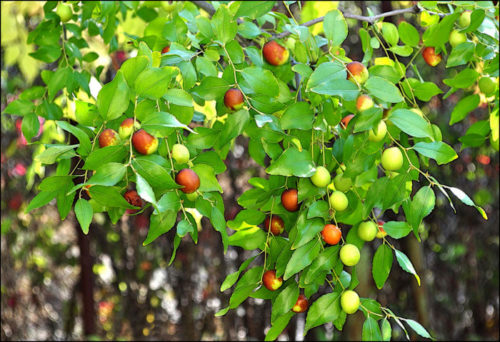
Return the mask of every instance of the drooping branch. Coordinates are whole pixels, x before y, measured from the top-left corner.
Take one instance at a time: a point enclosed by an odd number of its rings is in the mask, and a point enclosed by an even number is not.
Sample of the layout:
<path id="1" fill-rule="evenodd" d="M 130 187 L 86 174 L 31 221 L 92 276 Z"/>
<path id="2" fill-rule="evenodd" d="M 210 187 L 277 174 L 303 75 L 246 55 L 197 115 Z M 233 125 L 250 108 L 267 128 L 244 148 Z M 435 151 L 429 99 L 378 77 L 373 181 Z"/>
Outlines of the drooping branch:
<path id="1" fill-rule="evenodd" d="M 215 12 L 215 8 L 209 3 L 205 1 L 190 1 L 194 4 L 200 8 L 206 11 L 211 17 Z"/>

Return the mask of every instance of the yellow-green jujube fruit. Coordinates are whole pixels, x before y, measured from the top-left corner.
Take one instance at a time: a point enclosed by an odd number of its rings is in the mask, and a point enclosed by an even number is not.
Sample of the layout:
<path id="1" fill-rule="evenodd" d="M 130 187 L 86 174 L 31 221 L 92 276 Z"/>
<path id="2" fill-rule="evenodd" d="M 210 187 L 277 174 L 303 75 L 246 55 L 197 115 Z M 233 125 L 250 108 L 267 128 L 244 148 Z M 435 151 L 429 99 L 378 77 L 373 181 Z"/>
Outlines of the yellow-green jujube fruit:
<path id="1" fill-rule="evenodd" d="M 378 142 L 384 139 L 385 136 L 387 132 L 387 127 L 384 121 L 382 120 L 378 123 L 377 130 L 376 134 L 374 129 L 370 129 L 368 139 L 373 142 Z"/>
<path id="2" fill-rule="evenodd" d="M 342 292 L 341 299 L 341 306 L 342 310 L 348 314 L 352 314 L 356 312 L 358 309 L 360 305 L 360 300 L 358 295 L 355 291 L 349 290 Z"/>
<path id="3" fill-rule="evenodd" d="M 390 147 L 385 150 L 382 154 L 381 163 L 385 170 L 390 171 L 395 171 L 400 169 L 403 165 L 403 156 L 399 148 L 397 147 Z"/>
<path id="4" fill-rule="evenodd" d="M 187 163 L 190 157 L 189 151 L 186 146 L 185 146 L 181 144 L 174 144 L 172 148 L 172 156 L 177 163 L 182 164 Z"/>
<path id="5" fill-rule="evenodd" d="M 72 11 L 71 6 L 63 3 L 59 3 L 56 9 L 56 14 L 60 17 L 62 22 L 66 22 L 70 20 L 72 16 Z"/>
<path id="6" fill-rule="evenodd" d="M 343 264 L 347 266 L 353 266 L 357 264 L 359 262 L 360 258 L 360 252 L 357 246 L 356 246 L 352 244 L 345 244 L 340 250 L 340 258 Z"/>
<path id="7" fill-rule="evenodd" d="M 481 92 L 487 96 L 490 96 L 494 94 L 496 89 L 496 85 L 494 81 L 489 77 L 484 76 L 486 77 L 482 77 L 478 82 L 478 85 Z"/>
<path id="8" fill-rule="evenodd" d="M 376 236 L 378 231 L 377 226 L 374 222 L 370 221 L 366 221 L 361 223 L 358 228 L 358 236 L 363 240 L 368 242 L 374 240 Z"/>
<path id="9" fill-rule="evenodd" d="M 352 186 L 352 182 L 351 178 L 347 177 L 344 177 L 342 173 L 338 173 L 334 178 L 333 183 L 335 187 L 335 190 L 338 190 L 343 192 L 347 192 Z"/>
<path id="10" fill-rule="evenodd" d="M 457 30 L 453 30 L 450 34 L 449 41 L 451 46 L 454 47 L 458 46 L 458 45 L 467 41 L 467 38 L 465 34 Z"/>
<path id="11" fill-rule="evenodd" d="M 348 199 L 344 193 L 340 191 L 335 191 L 330 195 L 329 202 L 331 207 L 336 211 L 342 211 L 346 209 L 348 205 Z"/>
<path id="12" fill-rule="evenodd" d="M 326 168 L 322 166 L 317 166 L 316 171 L 311 178 L 311 181 L 315 186 L 320 187 L 326 187 L 331 181 L 331 176 L 329 172 Z"/>

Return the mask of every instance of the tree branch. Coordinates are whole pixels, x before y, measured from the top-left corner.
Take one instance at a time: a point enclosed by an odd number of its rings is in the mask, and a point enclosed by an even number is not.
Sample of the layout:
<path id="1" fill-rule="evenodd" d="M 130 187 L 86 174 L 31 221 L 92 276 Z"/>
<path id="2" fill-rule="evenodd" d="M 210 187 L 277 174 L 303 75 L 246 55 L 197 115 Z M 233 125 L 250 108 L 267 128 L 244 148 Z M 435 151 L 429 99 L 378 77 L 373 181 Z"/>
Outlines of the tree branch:
<path id="1" fill-rule="evenodd" d="M 205 1 L 190 1 L 198 7 L 206 11 L 211 17 L 215 12 L 215 8 L 209 3 Z"/>
<path id="2" fill-rule="evenodd" d="M 421 11 L 417 4 L 409 8 L 400 9 L 387 12 L 372 16 L 363 16 L 347 13 L 343 13 L 344 18 L 351 19 L 355 19 L 361 21 L 366 21 L 370 23 L 374 23 L 377 20 L 381 18 L 398 15 L 406 13 L 417 13 Z M 304 23 L 300 25 L 308 27 L 323 21 L 324 19 L 324 15 L 323 17 L 319 17 Z M 292 33 L 288 31 L 284 31 L 273 38 L 279 39 L 284 38 Z"/>

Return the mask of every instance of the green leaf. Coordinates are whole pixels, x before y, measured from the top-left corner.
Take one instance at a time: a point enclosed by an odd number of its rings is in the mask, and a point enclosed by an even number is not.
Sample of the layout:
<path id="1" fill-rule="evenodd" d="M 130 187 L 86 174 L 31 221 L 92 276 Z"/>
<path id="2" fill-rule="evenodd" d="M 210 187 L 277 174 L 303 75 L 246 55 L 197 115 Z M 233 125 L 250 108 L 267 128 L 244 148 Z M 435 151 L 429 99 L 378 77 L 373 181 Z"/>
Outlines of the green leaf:
<path id="1" fill-rule="evenodd" d="M 76 217 L 81 227 L 84 234 L 87 235 L 89 230 L 89 226 L 92 220 L 93 216 L 93 209 L 91 205 L 87 200 L 81 198 L 76 202 L 74 210 Z"/>
<path id="2" fill-rule="evenodd" d="M 314 118 L 314 114 L 312 110 L 307 102 L 298 102 L 292 104 L 288 106 L 280 120 L 282 130 L 283 129 L 295 129 L 310 130 L 312 127 L 312 123 Z"/>
<path id="3" fill-rule="evenodd" d="M 41 191 L 31 200 L 29 204 L 25 210 L 25 213 L 27 213 L 34 209 L 40 208 L 41 207 L 47 204 L 53 199 L 57 196 L 58 192 L 56 191 Z"/>
<path id="4" fill-rule="evenodd" d="M 340 46 L 347 37 L 348 33 L 348 27 L 344 17 L 342 13 L 338 10 L 332 10 L 325 15 L 323 23 L 323 27 L 325 34 L 326 38 L 331 42 L 333 46 Z"/>
<path id="5" fill-rule="evenodd" d="M 368 316 L 365 321 L 363 325 L 362 332 L 362 341 L 378 341 L 382 340 L 380 329 L 376 320 L 370 316 Z"/>
<path id="6" fill-rule="evenodd" d="M 228 235 L 226 229 L 226 222 L 224 216 L 218 208 L 214 206 L 215 207 L 212 207 L 211 213 L 210 220 L 216 231 L 217 230 L 220 234 L 222 239 L 224 250 L 224 255 L 227 251 L 228 245 Z"/>
<path id="7" fill-rule="evenodd" d="M 336 320 L 339 316 L 341 312 L 340 303 L 340 292 L 334 292 L 323 295 L 313 302 L 309 309 L 307 314 L 305 327 L 304 331 L 304 335 L 311 329 L 322 324 Z"/>
<path id="8" fill-rule="evenodd" d="M 381 244 L 377 249 L 374 256 L 373 261 L 372 272 L 373 278 L 378 289 L 382 289 L 389 275 L 392 265 L 393 260 L 393 256 L 391 248 L 385 244 Z"/>
<path id="9" fill-rule="evenodd" d="M 137 192 L 142 199 L 153 204 L 154 205 L 156 205 L 156 198 L 153 190 L 151 186 L 140 174 L 136 173 L 136 184 Z"/>
<path id="10" fill-rule="evenodd" d="M 248 17 L 251 19 L 256 19 L 266 14 L 271 11 L 274 6 L 275 1 L 242 1 L 236 13 L 235 17 Z"/>
<path id="11" fill-rule="evenodd" d="M 463 65 L 469 62 L 474 57 L 475 44 L 471 42 L 464 42 L 452 48 L 451 52 L 447 59 L 446 69 L 447 68 Z"/>
<path id="12" fill-rule="evenodd" d="M 453 148 L 446 144 L 440 141 L 429 142 L 431 143 L 422 142 L 418 142 L 412 147 L 421 154 L 425 156 L 436 160 L 436 162 L 440 165 L 448 163 L 454 160 L 458 157 L 456 153 Z"/>
<path id="13" fill-rule="evenodd" d="M 225 79 L 214 77 L 206 77 L 201 80 L 200 85 L 193 88 L 192 93 L 200 97 L 205 100 L 209 101 L 216 100 L 223 97 L 226 92 L 230 87 L 230 85 Z"/>
<path id="14" fill-rule="evenodd" d="M 404 319 L 405 322 L 419 335 L 425 338 L 426 338 L 433 339 L 423 326 L 419 323 L 413 320 L 409 319 Z"/>
<path id="15" fill-rule="evenodd" d="M 311 75 L 307 84 L 307 90 L 318 94 L 335 96 L 339 96 L 347 101 L 351 101 L 356 99 L 359 93 L 359 89 L 354 83 L 349 81 L 346 79 L 347 73 L 345 66 L 338 62 L 327 62 L 319 65 Z"/>
<path id="16" fill-rule="evenodd" d="M 17 99 L 8 104 L 6 108 L 4 109 L 4 113 L 8 113 L 9 114 L 23 116 L 32 113 L 34 113 L 35 107 L 35 106 L 32 101 L 21 99 Z"/>
<path id="17" fill-rule="evenodd" d="M 402 42 L 407 45 L 414 47 L 418 46 L 420 40 L 420 36 L 417 29 L 406 21 L 401 21 L 399 24 L 398 28 L 399 36 Z"/>
<path id="18" fill-rule="evenodd" d="M 387 234 L 393 238 L 398 239 L 402 238 L 406 236 L 411 232 L 412 228 L 409 226 L 407 222 L 399 221 L 391 221 L 384 223 L 383 228 L 387 233 Z"/>
<path id="19" fill-rule="evenodd" d="M 290 147 L 285 150 L 277 160 L 273 161 L 270 165 L 266 170 L 267 173 L 271 175 L 291 176 L 302 177 L 309 177 L 313 175 L 315 171 L 315 169 L 311 159 L 311 154 L 306 150 L 299 151 L 296 147 Z"/>
<path id="20" fill-rule="evenodd" d="M 40 191 L 61 191 L 61 190 L 72 186 L 73 185 L 72 178 L 71 176 L 63 175 L 58 175 L 54 176 L 51 176 L 44 179 L 42 181 L 39 186 Z"/>
<path id="21" fill-rule="evenodd" d="M 429 82 L 419 82 L 412 84 L 412 86 L 414 95 L 420 100 L 423 101 L 428 101 L 435 95 L 443 93 L 443 92 L 435 83 Z"/>
<path id="22" fill-rule="evenodd" d="M 219 184 L 215 175 L 214 169 L 210 166 L 206 164 L 196 164 L 192 169 L 196 172 L 200 179 L 200 186 L 198 190 L 202 192 L 219 191 L 221 194 L 223 190 Z"/>
<path id="23" fill-rule="evenodd" d="M 385 102 L 398 103 L 403 101 L 403 98 L 398 88 L 392 83 L 383 78 L 376 76 L 370 76 L 366 82 L 365 87 L 370 94 L 376 97 Z"/>
<path id="24" fill-rule="evenodd" d="M 234 39 L 237 31 L 237 24 L 233 17 L 225 5 L 221 5 L 213 16 L 211 22 L 212 20 L 212 27 L 216 37 L 223 45 L 230 41 Z"/>
<path id="25" fill-rule="evenodd" d="M 284 279 L 285 281 L 298 272 L 302 270 L 306 267 L 310 265 L 317 256 L 321 248 L 321 242 L 317 239 L 315 239 L 295 250 L 287 264 L 284 275 Z"/>
<path id="26" fill-rule="evenodd" d="M 315 259 L 307 270 L 304 279 L 304 283 L 309 284 L 313 283 L 316 279 L 320 277 L 322 273 L 326 273 L 330 271 L 337 262 L 340 249 L 339 245 L 327 247 Z"/>
<path id="27" fill-rule="evenodd" d="M 413 48 L 409 46 L 397 46 L 397 45 L 389 48 L 390 51 L 396 54 L 401 56 L 406 57 L 410 56 L 413 52 Z"/>
<path id="28" fill-rule="evenodd" d="M 68 152 L 71 151 L 70 157 L 74 155 L 73 150 L 76 147 L 78 147 L 78 145 L 53 145 L 35 157 L 35 160 L 38 161 L 43 164 L 53 164 L 59 157 Z"/>
<path id="29" fill-rule="evenodd" d="M 241 134 L 245 128 L 250 118 L 249 111 L 242 109 L 238 111 L 229 115 L 220 133 L 218 140 L 218 145 L 221 149 L 234 138 L 235 138 Z"/>
<path id="30" fill-rule="evenodd" d="M 56 121 L 56 124 L 62 129 L 74 135 L 79 141 L 80 145 L 77 151 L 80 155 L 84 156 L 88 156 L 92 148 L 90 140 L 87 134 L 81 129 L 77 127 L 72 125 L 65 121 Z"/>
<path id="31" fill-rule="evenodd" d="M 476 109 L 479 105 L 480 98 L 478 94 L 473 94 L 468 96 L 461 99 L 454 107 L 450 117 L 449 125 L 452 125 L 462 120 L 471 112 Z"/>
<path id="32" fill-rule="evenodd" d="M 290 311 L 295 304 L 298 298 L 299 294 L 299 288 L 296 282 L 294 281 L 289 283 L 287 287 L 280 291 L 274 302 L 272 306 L 271 323 L 273 324 L 276 320 L 278 318 Z"/>
<path id="33" fill-rule="evenodd" d="M 139 74 L 147 67 L 149 63 L 149 59 L 145 56 L 136 56 L 138 57 L 129 58 L 121 65 L 120 69 L 127 83 L 130 88 L 135 89 L 135 82 Z"/>
<path id="34" fill-rule="evenodd" d="M 105 163 L 115 162 L 119 163 L 123 161 L 128 154 L 128 150 L 125 146 L 121 145 L 116 145 L 114 146 L 109 146 L 92 151 L 87 158 L 83 167 L 83 169 L 90 170 L 95 170 Z"/>
<path id="35" fill-rule="evenodd" d="M 415 277 L 419 286 L 420 286 L 420 279 L 415 270 L 411 262 L 406 255 L 402 252 L 396 249 L 394 250 L 395 252 L 396 258 L 398 262 L 402 269 L 409 273 L 413 274 Z"/>
<path id="36" fill-rule="evenodd" d="M 169 102 L 176 105 L 182 106 L 193 107 L 193 99 L 191 95 L 187 92 L 181 89 L 168 89 L 166 93 L 163 97 L 165 99 Z"/>
<path id="37" fill-rule="evenodd" d="M 157 239 L 161 235 L 166 233 L 172 228 L 176 221 L 177 213 L 170 210 L 164 212 L 157 215 L 151 215 L 150 226 L 148 231 L 148 235 L 142 245 L 145 246 Z M 173 258 L 175 254 L 171 257 Z M 174 242 L 175 245 L 175 239 Z"/>
<path id="38" fill-rule="evenodd" d="M 165 95 L 169 86 L 170 82 L 174 76 L 178 73 L 178 68 L 170 66 L 165 66 L 161 68 L 156 68 L 154 67 L 146 69 L 137 76 L 135 83 L 135 88 L 138 95 L 144 97 L 156 100 L 160 98 Z"/>
<path id="39" fill-rule="evenodd" d="M 262 266 L 259 266 L 252 268 L 245 273 L 238 282 L 233 293 L 230 298 L 229 307 L 232 309 L 238 307 L 242 302 L 248 298 L 248 297 L 259 284 L 261 281 L 262 270 Z"/>
<path id="40" fill-rule="evenodd" d="M 178 195 L 175 191 L 169 191 L 160 198 L 161 199 L 157 201 L 157 204 L 158 212 L 162 213 L 167 211 L 168 210 L 172 211 L 173 212 L 178 212 L 180 208 L 180 199 Z M 155 213 L 156 215 L 156 210 Z"/>
<path id="41" fill-rule="evenodd" d="M 85 184 L 112 186 L 119 182 L 125 175 L 126 169 L 127 169 L 126 165 L 112 162 L 111 163 L 107 163 L 96 169 L 95 173 Z"/>
<path id="42" fill-rule="evenodd" d="M 168 136 L 171 132 L 168 128 L 182 128 L 194 133 L 192 129 L 182 123 L 178 121 L 176 117 L 169 113 L 163 112 L 150 113 L 145 120 L 141 124 L 141 128 L 142 128 L 151 133 L 160 136 Z"/>
<path id="43" fill-rule="evenodd" d="M 268 331 L 265 337 L 265 341 L 274 341 L 281 333 L 287 326 L 290 320 L 294 315 L 294 311 L 290 311 L 276 319 L 272 324 L 271 328 Z"/>
<path id="44" fill-rule="evenodd" d="M 388 119 L 395 125 L 404 132 L 411 136 L 418 137 L 425 137 L 433 139 L 434 135 L 430 125 L 427 121 L 417 114 L 407 109 L 396 109 L 389 115 Z"/>
<path id="45" fill-rule="evenodd" d="M 133 206 L 128 203 L 120 192 L 120 187 L 114 187 L 95 185 L 89 188 L 90 195 L 92 199 L 106 207 L 115 207 L 129 209 L 138 209 L 137 207 Z"/>
<path id="46" fill-rule="evenodd" d="M 382 322 L 382 340 L 385 341 L 390 341 L 392 336 L 392 330 L 391 325 L 387 317 L 385 317 Z"/>
<path id="47" fill-rule="evenodd" d="M 114 79 L 110 82 L 102 87 L 97 98 L 97 107 L 101 116 L 108 121 L 116 119 L 122 115 L 127 109 L 129 105 L 129 88 L 121 71 L 118 71 Z"/>
<path id="48" fill-rule="evenodd" d="M 243 249 L 250 250 L 260 249 L 263 250 L 265 245 L 267 234 L 260 227 L 254 226 L 250 228 L 242 229 L 237 231 L 229 237 L 228 241 L 229 245 L 234 246 L 242 247 Z"/>
<path id="49" fill-rule="evenodd" d="M 177 235 L 182 238 L 183 237 L 187 234 L 193 232 L 195 228 L 193 226 L 187 219 L 182 219 L 177 225 Z"/>
<path id="50" fill-rule="evenodd" d="M 32 138 L 36 136 L 38 133 L 40 127 L 40 123 L 36 114 L 32 113 L 25 115 L 22 120 L 21 130 L 27 142 L 31 142 Z"/>
<path id="51" fill-rule="evenodd" d="M 258 255 L 256 255 L 246 260 L 242 263 L 237 271 L 227 275 L 220 288 L 220 292 L 223 292 L 234 285 L 234 284 L 237 280 L 241 272 L 246 269 L 249 265 Z"/>
<path id="52" fill-rule="evenodd" d="M 34 52 L 29 53 L 30 56 L 34 58 L 42 61 L 46 63 L 51 63 L 55 61 L 60 57 L 61 53 L 61 47 L 59 46 L 47 45 L 42 45 Z"/>
<path id="53" fill-rule="evenodd" d="M 420 188 L 413 198 L 411 202 L 409 213 L 404 212 L 406 213 L 408 223 L 412 226 L 416 237 L 420 240 L 418 234 L 418 230 L 423 218 L 430 214 L 434 208 L 435 204 L 435 196 L 434 192 L 430 186 L 427 186 Z"/>
<path id="54" fill-rule="evenodd" d="M 312 218 L 317 217 L 325 219 L 325 220 L 329 218 L 329 206 L 327 202 L 322 200 L 318 200 L 320 201 L 316 201 L 309 207 L 307 215 L 307 219 L 311 219 Z"/>
<path id="55" fill-rule="evenodd" d="M 398 30 L 395 25 L 389 22 L 382 22 L 382 35 L 386 41 L 389 45 L 393 46 L 397 45 L 397 44 L 399 40 L 399 35 Z"/>
<path id="56" fill-rule="evenodd" d="M 279 92 L 279 88 L 278 83 L 272 72 L 269 70 L 254 66 L 253 66 L 242 69 L 240 73 L 246 82 L 247 87 L 248 86 L 252 93 L 266 95 L 272 97 L 278 96 Z"/>
<path id="57" fill-rule="evenodd" d="M 477 80 L 480 75 L 478 72 L 472 69 L 467 68 L 461 71 L 452 78 L 444 79 L 442 82 L 451 87 L 458 88 L 467 88 L 474 84 Z"/>
<path id="58" fill-rule="evenodd" d="M 66 68 L 61 68 L 56 71 L 52 76 L 49 82 L 48 83 L 48 102 L 52 102 L 57 92 L 64 88 L 68 83 L 68 78 L 71 77 L 71 69 L 68 67 L 64 67 Z"/>
<path id="59" fill-rule="evenodd" d="M 297 222 L 297 234 L 292 245 L 291 249 L 296 249 L 304 245 L 310 241 L 314 238 L 317 237 L 317 233 L 321 232 L 324 226 L 323 220 L 318 218 L 308 220 L 303 221 L 305 222 Z"/>
<path id="60" fill-rule="evenodd" d="M 489 219 L 488 218 L 485 212 L 481 207 L 477 206 L 467 194 L 460 189 L 459 188 L 451 187 L 446 186 L 461 202 L 469 206 L 474 206 L 480 213 L 485 220 Z"/>
<path id="61" fill-rule="evenodd" d="M 151 160 L 142 157 L 138 157 L 131 162 L 135 170 L 155 189 L 160 192 L 166 190 L 175 189 L 180 187 L 173 179 L 167 169 Z"/>

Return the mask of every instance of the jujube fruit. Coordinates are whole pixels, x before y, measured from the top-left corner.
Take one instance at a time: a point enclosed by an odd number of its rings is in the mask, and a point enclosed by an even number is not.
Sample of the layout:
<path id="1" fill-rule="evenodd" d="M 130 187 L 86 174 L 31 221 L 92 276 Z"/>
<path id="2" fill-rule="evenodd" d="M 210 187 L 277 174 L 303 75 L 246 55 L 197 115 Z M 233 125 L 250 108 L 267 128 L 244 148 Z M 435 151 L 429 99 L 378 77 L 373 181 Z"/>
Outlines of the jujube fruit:
<path id="1" fill-rule="evenodd" d="M 458 24 L 461 28 L 465 28 L 469 26 L 471 22 L 471 11 L 464 11 L 460 16 L 458 20 Z"/>
<path id="2" fill-rule="evenodd" d="M 118 130 L 119 135 L 121 139 L 125 139 L 129 137 L 134 131 L 134 129 L 139 127 L 139 125 L 137 121 L 136 120 L 135 122 L 133 118 L 128 118 L 124 120 L 123 121 Z"/>
<path id="3" fill-rule="evenodd" d="M 274 291 L 280 288 L 283 283 L 283 281 L 282 277 L 276 277 L 276 271 L 272 270 L 267 270 L 263 275 L 262 281 L 264 286 L 270 291 Z"/>
<path id="4" fill-rule="evenodd" d="M 132 138 L 132 142 L 135 149 L 141 154 L 148 155 L 153 153 L 157 151 L 158 145 L 158 139 L 145 131 L 144 129 L 140 129 L 133 134 Z"/>
<path id="5" fill-rule="evenodd" d="M 138 207 L 142 207 L 143 205 L 142 199 L 141 198 L 138 194 L 136 190 L 129 190 L 125 192 L 124 197 L 127 202 L 132 205 Z"/>
<path id="6" fill-rule="evenodd" d="M 180 190 L 187 194 L 189 194 L 194 192 L 199 188 L 200 184 L 200 179 L 196 172 L 191 169 L 185 168 L 187 169 L 183 169 L 178 172 L 175 178 L 175 182 L 180 185 L 183 186 Z"/>
<path id="7" fill-rule="evenodd" d="M 340 173 L 335 176 L 333 181 L 334 183 L 335 189 L 343 192 L 347 192 L 352 186 L 352 182 L 351 178 L 347 177 L 344 177 L 342 173 Z"/>
<path id="8" fill-rule="evenodd" d="M 164 47 L 161 52 L 162 54 L 167 53 L 169 52 L 170 48 L 170 46 L 168 45 Z"/>
<path id="9" fill-rule="evenodd" d="M 354 116 L 354 114 L 348 114 L 350 115 L 346 115 L 341 121 L 341 127 L 344 129 L 346 129 L 349 123 Z"/>
<path id="10" fill-rule="evenodd" d="M 308 308 L 308 301 L 304 294 L 300 294 L 295 304 L 292 308 L 292 311 L 297 313 L 301 313 L 306 311 Z"/>
<path id="11" fill-rule="evenodd" d="M 401 152 L 398 147 L 390 147 L 385 150 L 382 154 L 381 163 L 385 170 L 390 171 L 395 171 L 400 169 L 403 165 L 403 156 Z"/>
<path id="12" fill-rule="evenodd" d="M 268 63 L 275 66 L 279 66 L 284 64 L 288 61 L 289 53 L 287 49 L 279 44 L 275 41 L 270 41 L 265 44 L 262 51 L 265 59 Z"/>
<path id="13" fill-rule="evenodd" d="M 342 211 L 345 210 L 348 206 L 348 199 L 344 193 L 340 191 L 335 191 L 330 195 L 329 200 L 330 205 L 334 210 L 338 211 Z"/>
<path id="14" fill-rule="evenodd" d="M 367 95 L 363 94 L 358 97 L 356 101 L 356 107 L 359 112 L 361 112 L 369 109 L 373 107 L 374 105 L 374 103 L 371 97 Z"/>
<path id="15" fill-rule="evenodd" d="M 465 34 L 457 30 L 453 30 L 450 34 L 449 40 L 450 44 L 452 47 L 456 47 L 458 45 L 467 41 L 467 38 Z"/>
<path id="16" fill-rule="evenodd" d="M 370 241 L 374 240 L 378 231 L 377 225 L 373 222 L 371 221 L 367 221 L 361 223 L 358 228 L 358 234 L 359 238 L 365 241 Z"/>
<path id="17" fill-rule="evenodd" d="M 360 300 L 358 295 L 355 291 L 349 290 L 347 290 L 342 293 L 340 302 L 342 310 L 348 314 L 352 314 L 356 312 L 358 309 L 360 304 Z"/>
<path id="18" fill-rule="evenodd" d="M 274 235 L 280 235 L 284 230 L 284 222 L 281 217 L 280 217 L 276 215 L 272 215 L 272 220 L 270 216 L 267 216 L 264 222 L 264 226 L 267 231 L 269 232 L 269 231 Z"/>
<path id="19" fill-rule="evenodd" d="M 367 69 L 362 63 L 355 61 L 348 63 L 346 67 L 348 71 L 347 74 L 347 79 L 354 83 L 358 82 L 356 83 L 362 84 L 368 79 L 369 75 L 369 73 Z"/>
<path id="20" fill-rule="evenodd" d="M 188 162 L 190 157 L 190 155 L 189 151 L 186 146 L 185 146 L 181 144 L 174 144 L 172 148 L 172 156 L 175 161 L 180 164 L 183 164 Z"/>
<path id="21" fill-rule="evenodd" d="M 341 239 L 342 233 L 340 229 L 336 226 L 332 224 L 326 224 L 321 232 L 323 240 L 328 244 L 330 245 L 334 245 L 338 244 Z"/>
<path id="22" fill-rule="evenodd" d="M 104 147 L 118 145 L 120 141 L 118 133 L 112 129 L 109 129 L 109 128 L 102 131 L 99 137 L 99 144 L 102 149 Z"/>
<path id="23" fill-rule="evenodd" d="M 494 94 L 496 89 L 496 85 L 495 82 L 489 77 L 485 76 L 480 79 L 479 78 L 478 84 L 480 91 L 487 96 L 490 96 Z"/>
<path id="24" fill-rule="evenodd" d="M 331 176 L 329 172 L 326 168 L 322 166 L 318 166 L 316 169 L 315 173 L 311 177 L 311 181 L 315 186 L 320 187 L 326 187 L 331 181 Z"/>
<path id="25" fill-rule="evenodd" d="M 378 124 L 376 133 L 374 129 L 370 129 L 368 139 L 373 142 L 378 142 L 384 139 L 385 136 L 387 132 L 387 127 L 384 121 L 382 119 Z"/>
<path id="26" fill-rule="evenodd" d="M 226 107 L 234 111 L 234 110 L 238 110 L 242 108 L 244 103 L 244 98 L 242 92 L 238 89 L 234 88 L 230 88 L 232 89 L 227 90 L 224 96 L 224 103 Z"/>
<path id="27" fill-rule="evenodd" d="M 60 17 L 62 22 L 66 22 L 70 20 L 72 16 L 72 10 L 70 6 L 66 4 L 63 3 L 59 3 L 56 9 L 56 14 Z"/>
<path id="28" fill-rule="evenodd" d="M 383 226 L 385 223 L 384 221 L 380 220 L 377 222 L 378 228 L 378 233 L 377 231 L 376 237 L 380 239 L 386 236 L 387 234 L 388 233 L 384 230 Z"/>
<path id="29" fill-rule="evenodd" d="M 427 47 L 423 49 L 422 54 L 423 57 L 426 63 L 430 66 L 434 67 L 438 64 L 439 64 L 442 59 L 442 55 L 440 54 L 436 54 L 435 49 L 434 47 Z"/>
<path id="30" fill-rule="evenodd" d="M 286 189 L 281 195 L 281 202 L 284 208 L 289 211 L 293 212 L 297 211 L 299 207 L 298 200 L 298 194 L 297 189 Z"/>
<path id="31" fill-rule="evenodd" d="M 340 250 L 340 258 L 343 264 L 347 266 L 353 266 L 357 264 L 359 262 L 360 258 L 360 252 L 357 246 L 356 246 L 352 244 L 345 244 Z"/>

